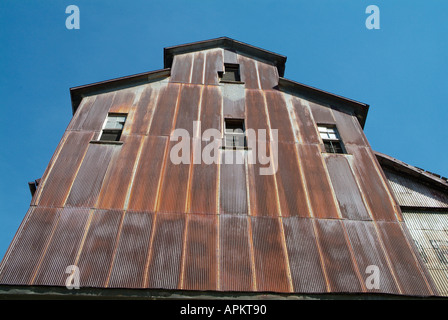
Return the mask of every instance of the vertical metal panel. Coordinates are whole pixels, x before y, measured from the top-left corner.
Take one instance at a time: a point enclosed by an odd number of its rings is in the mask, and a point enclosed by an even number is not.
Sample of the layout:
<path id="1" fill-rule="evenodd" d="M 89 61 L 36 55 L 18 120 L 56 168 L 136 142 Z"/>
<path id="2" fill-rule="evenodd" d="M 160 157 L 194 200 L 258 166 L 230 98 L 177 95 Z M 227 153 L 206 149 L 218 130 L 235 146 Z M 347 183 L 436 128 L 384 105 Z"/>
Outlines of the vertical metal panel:
<path id="1" fill-rule="evenodd" d="M 141 94 L 140 97 L 136 103 L 134 110 L 134 113 L 131 125 L 130 134 L 147 134 L 151 121 L 153 115 L 155 111 L 157 100 L 157 95 L 158 91 L 154 89 L 151 85 L 146 85 Z"/>
<path id="2" fill-rule="evenodd" d="M 258 72 L 261 89 L 272 89 L 278 85 L 278 77 L 277 68 L 273 65 L 260 61 L 256 61 L 257 65 Z"/>
<path id="3" fill-rule="evenodd" d="M 253 164 L 248 163 L 248 172 L 250 204 L 250 214 L 256 216 L 268 216 L 275 217 L 280 215 L 277 196 L 277 191 L 274 173 L 270 174 L 262 175 L 261 170 L 269 167 L 269 166 L 273 167 L 272 163 L 265 165 L 263 165 L 258 161 Z M 271 156 L 271 162 L 273 157 L 271 153 L 271 144 L 266 141 L 266 152 L 268 156 Z"/>
<path id="4" fill-rule="evenodd" d="M 175 125 L 175 129 L 182 129 L 187 130 L 191 139 L 193 136 L 193 122 L 198 120 L 198 111 L 201 94 L 201 90 L 200 86 L 194 85 L 182 85 L 179 104 L 177 114 Z"/>
<path id="5" fill-rule="evenodd" d="M 400 206 L 423 207 L 427 207 L 448 208 L 448 195 L 441 191 L 423 184 L 411 178 L 396 173 L 388 169 L 384 169 L 384 172 L 395 195 Z"/>
<path id="6" fill-rule="evenodd" d="M 175 117 L 176 105 L 179 98 L 180 92 L 180 85 L 171 83 L 161 89 L 158 97 L 157 106 L 154 114 L 149 132 L 149 135 L 156 136 L 170 136 L 173 126 L 173 120 Z"/>
<path id="7" fill-rule="evenodd" d="M 245 89 L 243 85 L 237 84 L 233 84 L 223 83 L 221 84 L 223 95 L 223 118 L 236 118 L 245 119 Z"/>
<path id="8" fill-rule="evenodd" d="M 280 92 L 272 91 L 266 91 L 265 94 L 267 107 L 269 116 L 270 126 L 272 130 L 276 129 L 278 132 L 278 142 L 285 142 L 294 143 L 295 141 L 293 130 L 289 120 L 289 115 L 286 104 L 282 94 Z M 259 107 L 260 108 L 264 107 L 261 104 Z"/>
<path id="9" fill-rule="evenodd" d="M 108 283 L 108 287 L 129 288 L 140 288 L 144 287 L 145 269 L 150 242 L 154 214 L 150 212 L 137 212 L 127 211 L 124 217 L 119 242 L 117 247 L 113 265 Z"/>
<path id="10" fill-rule="evenodd" d="M 369 146 L 365 139 L 361 128 L 355 125 L 357 121 L 354 115 L 348 114 L 342 111 L 337 110 L 332 108 L 333 115 L 336 121 L 337 128 L 340 135 L 344 144 L 355 144 L 361 146 Z"/>
<path id="11" fill-rule="evenodd" d="M 368 266 L 372 266 L 377 267 L 379 272 L 378 274 L 379 285 L 378 289 L 374 288 L 367 288 L 367 292 L 372 293 L 376 292 L 396 294 L 400 293 L 399 289 L 396 283 L 387 263 L 387 258 L 383 251 L 373 222 L 361 221 L 355 221 L 343 220 L 354 254 L 357 263 L 362 277 L 368 283 L 367 279 L 371 274 L 370 270 L 368 273 Z"/>
<path id="12" fill-rule="evenodd" d="M 196 84 L 203 84 L 203 78 L 205 53 L 201 51 L 194 53 L 194 60 L 192 69 L 191 82 L 189 83 Z"/>
<path id="13" fill-rule="evenodd" d="M 252 291 L 254 288 L 254 284 L 251 263 L 250 237 L 248 229 L 248 220 L 247 216 L 228 215 L 219 215 L 219 269 L 220 289 L 223 291 Z"/>
<path id="14" fill-rule="evenodd" d="M 217 225 L 218 215 L 203 215 L 189 214 L 187 218 L 188 223 L 185 247 L 183 283 L 183 289 L 190 290 L 216 290 L 217 288 Z"/>
<path id="15" fill-rule="evenodd" d="M 184 54 L 175 55 L 173 59 L 174 59 L 172 64 L 170 82 L 174 82 L 189 83 L 192 69 L 192 65 L 193 61 L 194 53 L 188 53 Z"/>
<path id="16" fill-rule="evenodd" d="M 160 187 L 160 200 L 158 210 L 160 212 L 186 212 L 186 207 L 188 182 L 190 178 L 190 164 L 191 166 L 190 154 L 187 155 L 189 159 L 187 164 L 181 162 L 178 164 L 174 163 L 171 158 L 171 151 L 174 145 L 181 143 L 176 141 L 169 141 L 168 153 L 165 160 L 165 170 L 162 177 L 162 183 Z M 190 149 L 192 145 L 191 139 L 187 139 Z"/>
<path id="17" fill-rule="evenodd" d="M 413 256 L 414 252 L 410 247 L 402 230 L 399 222 L 378 221 L 377 223 L 381 238 L 391 261 L 391 264 L 403 294 L 412 295 L 430 295 L 432 294 L 428 286 L 427 280 L 425 279 L 417 260 Z M 414 253 L 418 253 L 416 249 Z"/>
<path id="18" fill-rule="evenodd" d="M 178 289 L 180 280 L 183 243 L 185 228 L 185 214 L 165 213 L 158 213 L 155 218 L 156 224 L 153 231 L 154 235 L 151 245 L 151 251 L 148 270 L 146 287 L 153 288 Z"/>
<path id="19" fill-rule="evenodd" d="M 135 211 L 154 211 L 156 206 L 159 183 L 163 168 L 166 146 L 168 142 L 168 137 L 159 137 L 147 136 L 143 144 L 139 161 L 134 178 L 129 200 L 128 209 Z"/>
<path id="20" fill-rule="evenodd" d="M 291 272 L 291 276 L 294 288 L 294 292 L 323 293 L 327 291 L 327 287 L 325 277 L 313 228 L 312 220 L 296 217 L 282 218 L 285 233 L 285 237 L 289 260 L 289 264 Z"/>
<path id="21" fill-rule="evenodd" d="M 259 291 L 290 292 L 286 259 L 284 255 L 280 226 L 281 221 L 277 218 L 251 217 L 251 221 L 252 235 L 254 254 L 257 289 Z"/>
<path id="22" fill-rule="evenodd" d="M 200 118 L 201 124 L 201 136 L 204 131 L 208 129 L 216 129 L 222 132 L 221 123 L 221 109 L 223 102 L 222 96 L 221 92 L 219 88 L 215 86 L 204 86 L 202 93 Z M 244 91 L 243 94 L 244 97 Z"/>
<path id="23" fill-rule="evenodd" d="M 315 222 L 317 236 L 322 253 L 324 264 L 330 287 L 331 292 L 362 292 L 362 286 L 357 276 L 355 267 L 351 258 L 350 250 L 345 239 L 344 232 L 341 221 L 339 220 L 334 220 L 316 219 Z"/>
<path id="24" fill-rule="evenodd" d="M 236 157 L 243 157 L 245 151 L 233 150 L 223 150 L 221 153 L 220 176 L 219 202 L 220 206 L 220 213 L 223 214 L 229 213 L 242 214 L 247 214 L 248 211 L 247 204 L 246 171 L 244 163 L 240 164 L 236 162 Z M 228 159 L 235 155 L 235 159 L 233 163 L 226 163 L 226 159 Z M 241 154 L 238 156 L 235 154 Z"/>
<path id="25" fill-rule="evenodd" d="M 65 286 L 65 282 L 69 274 L 66 273 L 66 268 L 75 264 L 76 257 L 83 237 L 90 210 L 89 208 L 63 208 L 60 213 L 56 228 L 46 251 L 35 278 L 33 285 L 42 285 Z"/>
<path id="26" fill-rule="evenodd" d="M 129 88 L 127 89 L 123 89 L 115 91 L 114 99 L 113 100 L 109 109 L 109 112 L 114 113 L 129 113 L 129 112 L 133 106 L 133 104 L 135 97 L 135 89 L 133 88 Z"/>
<path id="27" fill-rule="evenodd" d="M 299 155 L 299 160 L 301 163 L 306 182 L 310 202 L 313 212 L 313 216 L 317 218 L 338 218 L 338 214 L 332 193 L 331 187 L 327 178 L 321 157 L 321 153 L 317 145 L 298 145 Z"/>
<path id="28" fill-rule="evenodd" d="M 98 94 L 92 106 L 90 106 L 88 115 L 85 117 L 85 121 L 77 126 L 72 127 L 75 130 L 100 131 L 108 113 L 116 92 L 108 92 L 104 93 Z"/>
<path id="29" fill-rule="evenodd" d="M 80 103 L 67 128 L 67 130 L 79 130 L 81 129 L 83 124 L 86 120 L 89 114 L 90 110 L 94 104 L 97 97 L 97 95 L 92 95 L 94 96 L 90 96 L 84 97 Z"/>
<path id="30" fill-rule="evenodd" d="M 246 90 L 246 130 L 250 129 L 255 131 L 257 135 L 257 140 L 262 141 L 270 141 L 270 136 L 268 122 L 266 113 L 265 108 L 265 101 L 262 92 L 257 90 Z M 264 130 L 265 134 L 265 138 L 259 135 L 259 130 Z"/>
<path id="31" fill-rule="evenodd" d="M 114 152 L 119 152 L 122 146 L 113 145 L 91 144 L 89 147 L 78 172 L 72 186 L 66 202 L 66 206 L 87 207 L 91 207 L 95 206 L 109 162 L 112 157 Z"/>
<path id="32" fill-rule="evenodd" d="M 278 169 L 276 174 L 279 202 L 283 218 L 284 217 L 292 216 L 309 217 L 310 215 L 308 208 L 306 195 L 304 186 L 303 185 L 297 157 L 295 145 L 286 143 L 278 143 Z"/>
<path id="33" fill-rule="evenodd" d="M 382 220 L 395 221 L 396 219 L 394 208 L 386 189 L 381 180 L 379 173 L 375 170 L 375 166 L 367 151 L 364 147 L 359 147 L 355 145 L 346 145 L 348 152 L 354 155 L 353 161 L 354 171 L 358 179 L 357 179 L 360 185 L 361 191 L 364 195 L 374 220 Z"/>
<path id="34" fill-rule="evenodd" d="M 319 144 L 320 142 L 314 121 L 310 110 L 306 104 L 304 104 L 302 100 L 296 97 L 292 97 L 292 104 L 295 111 L 296 121 L 297 121 L 300 135 L 302 141 L 307 144 Z"/>
<path id="35" fill-rule="evenodd" d="M 229 50 L 224 49 L 223 51 L 224 59 L 224 63 L 229 63 L 236 64 L 238 63 L 237 56 L 236 52 Z"/>
<path id="36" fill-rule="evenodd" d="M 138 151 L 143 137 L 139 136 L 123 136 L 122 139 L 124 143 L 119 151 L 114 154 L 111 160 L 103 182 L 101 190 L 99 194 L 97 207 L 107 209 L 124 209 L 125 202 L 132 176 L 135 161 L 136 161 Z"/>
<path id="37" fill-rule="evenodd" d="M 67 137 L 65 143 L 47 177 L 42 183 L 43 187 L 38 205 L 46 207 L 62 207 L 69 192 L 78 169 L 83 159 L 92 137 L 94 133 L 88 132 L 70 132 Z"/>
<path id="38" fill-rule="evenodd" d="M 17 234 L 14 240 L 13 246 L 8 249 L 6 262 L 0 276 L 0 283 L 8 285 L 28 285 L 32 280 L 34 273 L 38 266 L 39 261 L 45 251 L 46 245 L 50 238 L 54 226 L 57 221 L 60 209 L 54 208 L 30 207 L 31 212 L 19 234 Z"/>
<path id="39" fill-rule="evenodd" d="M 123 216 L 123 211 L 117 210 L 95 210 L 92 217 L 88 232 L 85 239 L 79 259 L 78 264 L 80 275 L 80 287 L 103 287 L 106 285 L 113 258 L 121 221 Z"/>
<path id="40" fill-rule="evenodd" d="M 206 50 L 204 81 L 204 84 L 209 85 L 219 85 L 218 75 L 218 71 L 223 71 L 224 64 L 223 63 L 223 50 L 221 49 Z"/>
<path id="41" fill-rule="evenodd" d="M 193 164 L 192 169 L 192 173 L 190 179 L 190 183 L 189 212 L 193 213 L 212 214 L 217 214 L 217 192 L 218 170 L 218 165 L 214 163 L 209 164 L 202 162 L 199 164 Z M 201 151 L 208 144 L 202 140 L 202 146 Z M 197 145 L 201 146 L 201 140 Z"/>
<path id="42" fill-rule="evenodd" d="M 248 89 L 260 89 L 256 62 L 255 60 L 244 56 L 240 54 L 238 56 L 238 62 L 240 65 L 241 82 L 245 82 L 245 87 Z"/>
<path id="43" fill-rule="evenodd" d="M 338 201 L 342 216 L 345 218 L 353 220 L 372 220 L 364 204 L 363 199 L 349 164 L 345 156 L 337 155 L 327 155 L 325 159 L 327 167 L 336 197 Z"/>
<path id="44" fill-rule="evenodd" d="M 330 107 L 314 103 L 309 101 L 309 105 L 315 122 L 318 124 L 322 123 L 323 124 L 335 124 L 336 122 Z"/>

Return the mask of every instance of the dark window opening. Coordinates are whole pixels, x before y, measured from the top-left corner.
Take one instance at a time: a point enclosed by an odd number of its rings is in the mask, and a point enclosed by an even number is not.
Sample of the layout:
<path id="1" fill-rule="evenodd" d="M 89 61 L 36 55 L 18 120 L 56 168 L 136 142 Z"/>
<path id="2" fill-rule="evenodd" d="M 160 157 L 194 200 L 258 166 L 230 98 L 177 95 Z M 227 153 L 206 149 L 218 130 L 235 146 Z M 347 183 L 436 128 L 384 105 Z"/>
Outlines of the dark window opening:
<path id="1" fill-rule="evenodd" d="M 224 67 L 224 73 L 220 73 L 221 81 L 239 82 L 241 81 L 240 74 L 239 65 L 237 64 L 225 64 Z"/>
<path id="2" fill-rule="evenodd" d="M 246 140 L 245 133 L 244 120 L 240 119 L 225 119 L 225 125 L 224 148 L 246 148 Z"/>
<path id="3" fill-rule="evenodd" d="M 124 114 L 109 114 L 103 129 L 102 132 L 101 136 L 99 140 L 104 141 L 120 141 L 120 139 L 124 126 L 124 124 L 126 120 L 126 115 Z"/>
<path id="4" fill-rule="evenodd" d="M 336 127 L 332 126 L 323 126 L 319 125 L 318 127 L 320 136 L 323 142 L 325 149 L 326 153 L 341 153 L 341 154 L 345 153 L 345 151 L 341 140 L 337 131 Z"/>

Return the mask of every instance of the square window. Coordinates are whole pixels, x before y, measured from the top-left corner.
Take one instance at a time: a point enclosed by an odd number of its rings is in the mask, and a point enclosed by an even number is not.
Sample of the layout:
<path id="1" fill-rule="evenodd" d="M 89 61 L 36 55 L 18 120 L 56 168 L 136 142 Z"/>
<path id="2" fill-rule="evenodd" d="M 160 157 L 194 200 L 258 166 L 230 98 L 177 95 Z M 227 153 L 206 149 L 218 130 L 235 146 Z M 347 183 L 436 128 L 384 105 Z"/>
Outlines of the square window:
<path id="1" fill-rule="evenodd" d="M 240 119 L 225 119 L 224 140 L 224 144 L 225 148 L 231 148 L 229 149 L 238 148 L 242 148 L 246 147 L 246 140 L 245 133 L 244 120 Z"/>
<path id="2" fill-rule="evenodd" d="M 239 82 L 241 81 L 240 74 L 239 65 L 237 64 L 227 64 L 227 62 L 224 66 L 224 73 L 222 73 L 221 77 L 221 81 Z"/>
<path id="3" fill-rule="evenodd" d="M 345 153 L 343 145 L 336 128 L 335 126 L 329 126 L 319 125 L 318 128 L 320 136 L 325 147 L 325 151 L 328 153 Z"/>
<path id="4" fill-rule="evenodd" d="M 124 124 L 126 120 L 126 115 L 124 114 L 109 114 L 104 124 L 101 136 L 99 140 L 102 141 L 119 141 L 124 127 Z"/>

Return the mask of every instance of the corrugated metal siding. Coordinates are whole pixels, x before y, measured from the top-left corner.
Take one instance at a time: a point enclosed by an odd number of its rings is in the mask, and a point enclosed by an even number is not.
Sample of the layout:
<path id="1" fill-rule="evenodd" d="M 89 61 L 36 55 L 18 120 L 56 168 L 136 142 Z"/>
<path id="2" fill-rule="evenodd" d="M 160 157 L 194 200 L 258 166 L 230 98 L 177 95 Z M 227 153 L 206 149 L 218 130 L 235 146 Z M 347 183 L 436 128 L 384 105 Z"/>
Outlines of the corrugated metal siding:
<path id="1" fill-rule="evenodd" d="M 422 260 L 427 268 L 441 295 L 448 296 L 448 212 L 431 212 L 429 207 L 426 212 L 408 211 L 403 211 L 403 217 Z"/>
<path id="2" fill-rule="evenodd" d="M 384 172 L 395 195 L 400 206 L 444 208 L 448 208 L 448 195 L 445 193 L 439 190 L 428 186 L 403 175 L 398 174 L 386 168 L 385 167 Z"/>
<path id="3" fill-rule="evenodd" d="M 48 167 L 32 208 L 8 251 L 0 273 L 0 282 L 6 284 L 64 285 L 65 267 L 74 263 L 80 268 L 81 287 L 153 288 L 207 290 L 321 293 L 326 292 L 366 292 L 364 271 L 368 264 L 379 265 L 381 272 L 379 293 L 432 294 L 432 285 L 416 255 L 418 249 L 410 245 L 410 238 L 400 224 L 393 199 L 360 128 L 352 115 L 274 89 L 278 79 L 277 67 L 263 61 L 219 48 L 175 56 L 170 78 L 84 98 Z M 193 130 L 193 120 L 201 120 L 201 131 L 211 128 L 221 130 L 224 117 L 245 118 L 246 128 L 268 130 L 265 138 L 258 134 L 255 138 L 266 145 L 268 153 L 278 147 L 277 171 L 275 175 L 260 175 L 259 169 L 269 166 L 259 162 L 257 150 L 219 151 L 220 164 L 193 163 L 176 165 L 170 161 L 170 151 L 178 142 L 169 140 L 174 128 L 186 129 L 190 136 L 189 142 L 199 142 L 200 137 Z M 351 155 L 323 156 L 316 123 L 337 123 Z M 88 143 L 99 135 L 107 112 L 128 112 L 121 145 Z M 240 62 L 242 84 L 219 84 L 218 72 L 223 70 L 224 62 Z M 256 163 L 228 164 L 223 161 L 228 154 L 235 156 L 254 156 Z M 269 129 L 278 129 L 280 142 L 276 146 L 271 140 Z M 439 269 L 434 277 L 443 275 Z M 200 141 L 203 148 L 209 142 Z"/>

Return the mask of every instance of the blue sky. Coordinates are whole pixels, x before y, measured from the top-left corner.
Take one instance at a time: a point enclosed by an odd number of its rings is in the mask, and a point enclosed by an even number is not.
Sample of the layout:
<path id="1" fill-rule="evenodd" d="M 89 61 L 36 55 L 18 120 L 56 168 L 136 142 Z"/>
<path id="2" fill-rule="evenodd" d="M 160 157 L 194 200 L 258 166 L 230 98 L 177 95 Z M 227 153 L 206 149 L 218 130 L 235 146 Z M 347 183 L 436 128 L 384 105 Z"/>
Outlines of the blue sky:
<path id="1" fill-rule="evenodd" d="M 163 68 L 163 47 L 225 36 L 287 56 L 285 78 L 369 104 L 370 108 L 364 131 L 373 149 L 428 170 L 448 177 L 446 135 L 448 88 L 448 22 L 447 18 L 448 0 L 416 1 L 375 1 L 353 0 L 337 1 L 321 0 L 315 1 L 255 0 L 233 1 L 197 0 L 114 1 L 0 0 L 0 132 L 3 138 L 0 156 L 0 258 L 4 255 L 29 206 L 31 198 L 27 182 L 41 177 L 72 116 L 69 88 L 114 78 Z M 70 30 L 65 27 L 65 8 L 70 5 L 78 5 L 80 12 L 80 30 Z M 365 25 L 367 5 L 376 4 L 380 10 L 380 30 L 368 30 Z"/>

